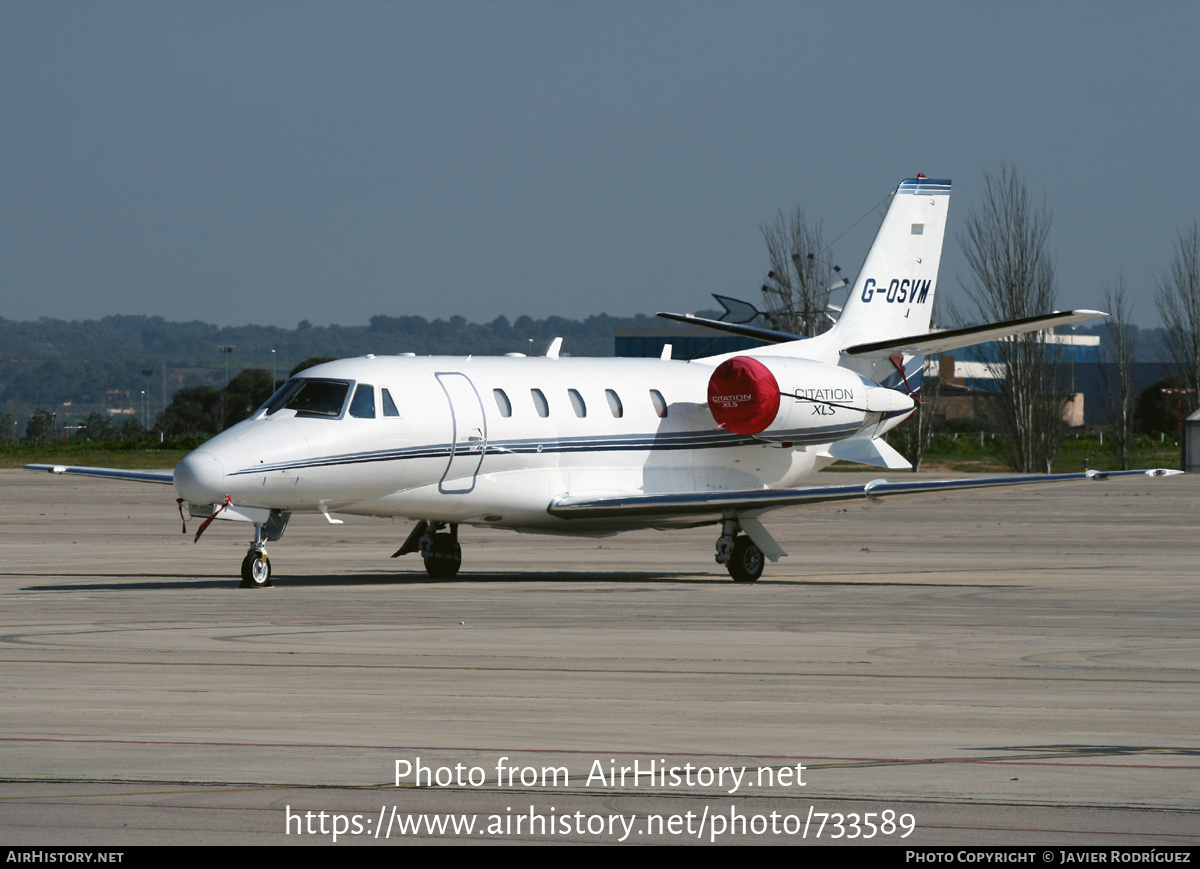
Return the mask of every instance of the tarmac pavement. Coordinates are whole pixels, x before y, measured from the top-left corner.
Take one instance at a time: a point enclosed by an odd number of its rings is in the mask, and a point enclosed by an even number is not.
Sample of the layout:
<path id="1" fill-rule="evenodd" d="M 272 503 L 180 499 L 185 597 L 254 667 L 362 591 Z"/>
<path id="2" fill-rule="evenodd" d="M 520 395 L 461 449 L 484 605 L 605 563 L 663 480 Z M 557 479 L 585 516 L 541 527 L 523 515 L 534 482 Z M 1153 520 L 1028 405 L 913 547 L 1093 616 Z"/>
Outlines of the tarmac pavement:
<path id="1" fill-rule="evenodd" d="M 160 486 L 0 470 L 0 838 L 21 845 L 311 844 L 357 844 L 411 841 L 761 843 L 854 841 L 898 845 L 1150 845 L 1163 849 L 1200 845 L 1200 593 L 1197 588 L 1199 478 L 1125 479 L 823 507 L 764 519 L 789 554 L 753 585 L 734 584 L 712 557 L 717 528 L 574 540 L 464 527 L 462 573 L 452 581 L 430 581 L 416 556 L 389 559 L 409 531 L 407 523 L 351 517 L 336 527 L 320 517 L 294 517 L 284 540 L 270 546 L 275 589 L 239 589 L 237 573 L 249 534 L 243 523 L 215 522 L 197 544 L 181 532 L 172 489 Z M 883 475 L 823 474 L 833 484 Z M 413 787 L 418 761 L 432 787 Z"/>

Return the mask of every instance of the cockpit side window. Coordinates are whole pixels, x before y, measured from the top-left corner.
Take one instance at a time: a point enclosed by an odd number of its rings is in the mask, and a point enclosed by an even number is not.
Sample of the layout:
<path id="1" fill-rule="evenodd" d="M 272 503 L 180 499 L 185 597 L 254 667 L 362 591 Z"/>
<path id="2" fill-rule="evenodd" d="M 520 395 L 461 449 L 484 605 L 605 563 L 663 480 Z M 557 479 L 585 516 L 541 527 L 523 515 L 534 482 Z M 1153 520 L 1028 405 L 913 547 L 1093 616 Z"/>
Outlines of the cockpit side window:
<path id="1" fill-rule="evenodd" d="M 350 406 L 350 416 L 358 418 L 375 418 L 376 414 L 375 406 L 374 389 L 373 385 L 367 384 L 358 384 Z"/>
<path id="2" fill-rule="evenodd" d="M 349 383 L 344 381 L 300 378 L 286 382 L 265 405 L 267 416 L 283 409 L 295 410 L 298 416 L 313 417 L 338 418 L 341 414 L 349 388 Z"/>
<path id="3" fill-rule="evenodd" d="M 393 400 L 389 391 L 385 386 L 381 390 L 383 410 L 384 417 L 401 417 L 396 405 Z"/>
<path id="4" fill-rule="evenodd" d="M 300 388 L 304 381 L 302 380 L 294 379 L 287 381 L 276 390 L 259 409 L 261 411 L 265 410 L 267 414 L 271 414 L 282 408 L 287 400 L 294 392 Z"/>

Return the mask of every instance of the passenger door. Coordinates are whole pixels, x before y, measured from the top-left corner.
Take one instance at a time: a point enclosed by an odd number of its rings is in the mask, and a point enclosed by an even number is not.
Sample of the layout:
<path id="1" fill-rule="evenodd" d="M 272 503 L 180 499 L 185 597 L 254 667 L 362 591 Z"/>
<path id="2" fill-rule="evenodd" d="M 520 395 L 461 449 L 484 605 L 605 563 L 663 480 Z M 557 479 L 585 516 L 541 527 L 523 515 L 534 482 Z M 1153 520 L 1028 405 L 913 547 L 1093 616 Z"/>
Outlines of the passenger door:
<path id="1" fill-rule="evenodd" d="M 487 438 L 485 413 L 481 399 L 473 384 L 467 376 L 459 372 L 439 372 L 435 375 L 444 392 L 450 405 L 452 424 L 450 457 L 445 471 L 439 483 L 439 491 L 444 494 L 465 494 L 474 490 L 477 475 L 486 451 Z"/>

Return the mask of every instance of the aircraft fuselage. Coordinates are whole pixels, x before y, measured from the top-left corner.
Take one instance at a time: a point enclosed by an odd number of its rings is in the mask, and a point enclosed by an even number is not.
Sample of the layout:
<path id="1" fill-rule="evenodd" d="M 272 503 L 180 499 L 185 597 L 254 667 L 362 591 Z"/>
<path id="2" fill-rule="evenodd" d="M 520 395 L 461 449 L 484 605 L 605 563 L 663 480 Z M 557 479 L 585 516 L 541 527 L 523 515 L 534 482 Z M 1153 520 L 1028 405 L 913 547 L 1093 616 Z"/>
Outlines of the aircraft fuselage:
<path id="1" fill-rule="evenodd" d="M 320 414 L 269 404 L 187 456 L 175 472 L 176 488 L 185 500 L 203 508 L 229 497 L 234 505 L 292 512 L 323 511 L 489 525 L 541 532 L 592 533 L 620 530 L 619 523 L 564 521 L 546 512 L 551 499 L 569 493 L 571 497 L 661 493 L 739 491 L 786 487 L 835 459 L 818 455 L 821 446 L 848 437 L 881 420 L 846 401 L 813 400 L 822 394 L 850 400 L 856 383 L 861 403 L 868 382 L 847 370 L 807 360 L 791 360 L 804 382 L 784 387 L 802 397 L 786 429 L 769 441 L 724 430 L 715 421 L 705 393 L 717 359 L 688 362 L 657 359 L 597 359 L 530 357 L 364 357 L 323 364 L 303 373 L 302 379 L 345 386 L 336 412 L 325 406 Z"/>

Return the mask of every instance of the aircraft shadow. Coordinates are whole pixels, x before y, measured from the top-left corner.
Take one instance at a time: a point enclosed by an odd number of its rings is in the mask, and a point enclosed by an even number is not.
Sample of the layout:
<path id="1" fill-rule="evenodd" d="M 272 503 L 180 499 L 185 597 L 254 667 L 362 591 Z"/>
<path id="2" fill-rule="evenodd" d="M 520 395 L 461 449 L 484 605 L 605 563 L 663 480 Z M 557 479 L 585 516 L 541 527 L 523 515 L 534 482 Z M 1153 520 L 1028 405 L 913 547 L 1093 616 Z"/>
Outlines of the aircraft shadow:
<path id="1" fill-rule="evenodd" d="M 700 578 L 686 572 L 589 572 L 585 571 L 532 573 L 515 571 L 504 573 L 461 574 L 450 579 L 435 579 L 423 574 L 317 575 L 281 576 L 272 578 L 275 588 L 377 586 L 397 585 L 404 586 L 528 582 L 547 583 L 608 582 L 643 582 L 703 585 L 729 583 L 730 579 L 722 577 Z M 105 592 L 223 588 L 238 587 L 239 580 L 235 577 L 221 578 L 180 575 L 164 577 L 161 573 L 117 576 L 95 575 L 97 579 L 108 578 L 110 582 L 48 583 L 21 587 L 24 592 Z M 81 578 L 87 574 L 73 574 Z M 147 581 L 152 576 L 156 579 Z"/>
<path id="2" fill-rule="evenodd" d="M 538 572 L 512 571 L 485 573 L 463 573 L 448 579 L 435 579 L 420 573 L 371 576 L 313 576 L 279 577 L 278 583 L 296 586 L 311 585 L 362 585 L 366 584 L 437 585 L 499 583 L 513 582 L 560 583 L 587 582 L 647 582 L 681 584 L 710 584 L 730 581 L 723 577 L 704 578 L 687 571 L 672 572 L 604 571 L 556 571 Z"/>
<path id="3" fill-rule="evenodd" d="M 538 573 L 512 571 L 485 573 L 465 573 L 453 578 L 435 579 L 419 573 L 278 576 L 273 579 L 276 588 L 376 586 L 469 585 L 516 582 L 548 584 L 599 583 L 653 583 L 657 585 L 736 585 L 726 576 L 699 577 L 687 571 L 650 573 L 634 571 L 550 571 Z M 183 574 L 167 575 L 156 573 L 121 576 L 73 574 L 77 577 L 93 576 L 110 582 L 52 583 L 24 586 L 22 592 L 116 592 L 237 588 L 239 581 L 236 577 L 198 577 Z M 830 587 L 964 588 L 985 587 L 975 583 L 935 582 L 911 582 L 811 579 L 788 577 L 774 579 L 766 577 L 753 585 L 762 586 L 781 584 Z M 989 585 L 986 588 L 1016 587 Z"/>

